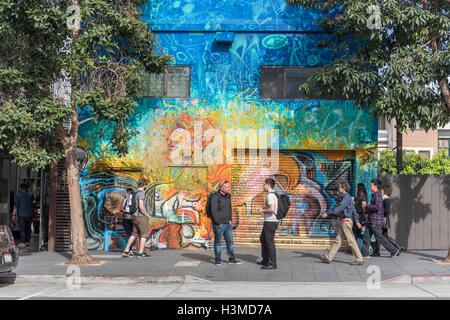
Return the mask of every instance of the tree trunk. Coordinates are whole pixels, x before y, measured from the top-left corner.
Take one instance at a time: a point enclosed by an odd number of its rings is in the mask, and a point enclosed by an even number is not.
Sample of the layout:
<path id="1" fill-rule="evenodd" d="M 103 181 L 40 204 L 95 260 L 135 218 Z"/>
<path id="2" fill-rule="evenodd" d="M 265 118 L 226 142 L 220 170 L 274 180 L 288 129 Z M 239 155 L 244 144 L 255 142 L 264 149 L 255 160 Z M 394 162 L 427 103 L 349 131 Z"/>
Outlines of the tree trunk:
<path id="1" fill-rule="evenodd" d="M 397 174 L 401 174 L 403 169 L 402 164 L 403 166 L 403 146 L 402 133 L 399 129 L 399 125 L 397 122 L 396 129 L 396 138 L 397 142 L 396 153 L 396 164 Z"/>
<path id="2" fill-rule="evenodd" d="M 448 263 L 450 264 L 450 245 L 449 247 L 447 256 L 443 261 L 443 262 Z"/>
<path id="3" fill-rule="evenodd" d="M 74 108 L 74 115 L 72 118 L 72 127 L 68 136 L 61 125 L 58 134 L 63 146 L 66 157 L 67 177 L 68 181 L 70 208 L 71 229 L 72 235 L 71 239 L 72 245 L 72 258 L 65 263 L 77 265 L 86 264 L 97 264 L 98 262 L 91 257 L 88 252 L 87 245 L 81 201 L 81 191 L 79 181 L 79 175 L 77 166 L 76 147 L 78 132 L 78 118 L 76 108 Z"/>

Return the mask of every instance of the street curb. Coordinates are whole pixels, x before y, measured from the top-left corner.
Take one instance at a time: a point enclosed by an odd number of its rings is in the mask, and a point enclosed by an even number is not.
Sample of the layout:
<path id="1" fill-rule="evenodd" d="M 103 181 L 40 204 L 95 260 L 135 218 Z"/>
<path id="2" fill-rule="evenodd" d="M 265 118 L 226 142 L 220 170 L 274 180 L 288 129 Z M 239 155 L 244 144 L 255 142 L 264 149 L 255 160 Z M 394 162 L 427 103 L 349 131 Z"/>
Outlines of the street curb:
<path id="1" fill-rule="evenodd" d="M 449 283 L 450 285 L 450 275 L 403 275 L 405 276 L 394 277 L 396 278 L 389 279 L 382 281 L 382 283 L 391 284 L 410 284 L 437 283 Z"/>
<path id="2" fill-rule="evenodd" d="M 210 281 L 187 275 L 108 275 L 90 275 L 86 276 L 66 275 L 16 275 L 6 274 L 4 275 L 0 275 L 0 284 L 68 284 L 68 283 L 75 284 L 171 284 L 194 283 L 210 283 Z"/>

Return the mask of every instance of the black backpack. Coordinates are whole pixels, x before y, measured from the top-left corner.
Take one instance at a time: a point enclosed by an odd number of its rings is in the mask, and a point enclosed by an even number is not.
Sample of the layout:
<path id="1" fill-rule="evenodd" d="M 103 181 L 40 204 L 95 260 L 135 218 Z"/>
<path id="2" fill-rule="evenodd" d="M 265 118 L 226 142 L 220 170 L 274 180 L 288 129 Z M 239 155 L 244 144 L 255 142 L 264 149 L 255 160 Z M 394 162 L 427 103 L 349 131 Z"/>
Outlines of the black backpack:
<path id="1" fill-rule="evenodd" d="M 130 192 L 130 193 L 125 199 L 123 203 L 123 210 L 124 212 L 129 214 L 133 214 L 137 211 L 138 207 L 136 196 L 137 193 L 136 190 L 134 190 Z"/>
<path id="2" fill-rule="evenodd" d="M 278 200 L 278 206 L 276 216 L 278 220 L 280 220 L 286 217 L 287 213 L 289 210 L 291 204 L 290 201 L 289 197 L 285 194 L 280 194 L 280 195 L 275 192 L 273 192 L 276 196 Z"/>

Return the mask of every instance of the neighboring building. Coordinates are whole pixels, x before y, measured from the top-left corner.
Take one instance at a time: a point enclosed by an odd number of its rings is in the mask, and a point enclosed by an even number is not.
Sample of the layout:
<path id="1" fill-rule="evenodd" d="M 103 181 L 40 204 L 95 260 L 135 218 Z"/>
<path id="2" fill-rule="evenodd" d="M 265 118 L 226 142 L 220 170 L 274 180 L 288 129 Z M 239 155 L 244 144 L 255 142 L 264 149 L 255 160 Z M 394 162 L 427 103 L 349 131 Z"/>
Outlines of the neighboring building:
<path id="1" fill-rule="evenodd" d="M 449 157 L 450 155 L 450 124 L 449 122 L 446 126 L 438 128 L 438 148 L 441 149 L 446 149 L 448 152 Z"/>
<path id="2" fill-rule="evenodd" d="M 438 130 L 430 130 L 427 132 L 419 127 L 417 125 L 414 131 L 408 129 L 403 135 L 403 149 L 409 152 L 420 154 L 430 159 L 442 148 L 448 148 L 450 137 L 450 123 L 448 125 L 442 128 L 438 128 Z M 379 150 L 394 150 L 397 145 L 397 139 L 396 134 L 395 121 L 387 121 L 382 115 L 378 119 L 378 128 Z"/>
<path id="3" fill-rule="evenodd" d="M 120 159 L 110 151 L 111 128 L 102 128 L 102 135 L 98 135 L 98 129 L 87 123 L 80 127 L 79 164 L 88 245 L 90 249 L 121 249 L 124 244 L 124 235 L 118 223 L 110 223 L 120 216 L 120 206 L 126 188 L 135 187 L 138 179 L 145 175 L 151 182 L 146 192 L 146 204 L 152 229 L 147 245 L 165 249 L 178 241 L 183 245 L 208 246 L 213 235 L 211 225 L 204 213 L 207 194 L 217 188 L 218 180 L 225 179 L 232 181 L 233 224 L 236 244 L 249 246 L 258 245 L 263 218 L 257 211 L 263 204 L 262 183 L 266 177 L 274 176 L 277 182 L 276 191 L 288 193 L 292 204 L 287 217 L 277 232 L 277 244 L 284 246 L 321 248 L 329 247 L 337 233 L 338 221 L 320 218 L 320 214 L 329 210 L 338 202 L 337 185 L 339 181 L 349 181 L 353 193 L 358 182 L 364 182 L 367 188 L 377 173 L 377 123 L 367 111 L 357 110 L 352 100 L 339 100 L 339 92 L 333 97 L 317 97 L 305 100 L 298 88 L 318 67 L 330 63 L 335 56 L 332 50 L 317 48 L 316 41 L 330 37 L 315 23 L 319 13 L 286 6 L 285 0 L 224 1 L 220 3 L 201 0 L 153 0 L 144 8 L 143 19 L 149 23 L 164 51 L 173 55 L 176 61 L 160 75 L 149 75 L 145 94 L 128 124 L 139 131 L 139 135 L 130 141 L 130 154 Z M 270 165 L 260 159 L 238 163 L 249 151 L 268 144 Z M 238 138 L 229 148 L 229 129 L 241 129 L 249 136 Z"/>

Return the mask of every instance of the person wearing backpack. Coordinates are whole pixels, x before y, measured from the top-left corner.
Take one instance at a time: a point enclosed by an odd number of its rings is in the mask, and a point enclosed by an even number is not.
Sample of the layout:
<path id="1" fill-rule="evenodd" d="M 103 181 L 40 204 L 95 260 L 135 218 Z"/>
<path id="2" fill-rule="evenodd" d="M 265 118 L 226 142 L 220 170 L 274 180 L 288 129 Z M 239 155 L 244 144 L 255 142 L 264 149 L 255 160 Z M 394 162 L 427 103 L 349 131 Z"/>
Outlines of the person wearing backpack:
<path id="1" fill-rule="evenodd" d="M 266 178 L 262 189 L 267 193 L 265 207 L 260 209 L 260 213 L 264 215 L 264 223 L 260 238 L 262 257 L 262 261 L 256 263 L 262 265 L 261 269 L 265 270 L 277 268 L 277 263 L 275 241 L 275 233 L 279 224 L 279 220 L 277 216 L 279 202 L 278 195 L 274 192 L 275 182 L 274 178 Z"/>
<path id="2" fill-rule="evenodd" d="M 134 199 L 135 195 L 134 189 L 130 188 L 126 190 L 126 197 L 123 202 L 122 210 L 123 214 L 122 224 L 124 228 L 125 232 L 127 236 L 127 243 L 130 236 L 131 238 L 133 226 L 132 217 L 132 213 L 136 211 L 136 207 Z"/>
<path id="3" fill-rule="evenodd" d="M 219 191 L 209 194 L 206 206 L 206 214 L 211 220 L 215 238 L 214 242 L 215 264 L 219 267 L 221 263 L 222 239 L 224 236 L 227 247 L 227 253 L 229 257 L 229 264 L 242 264 L 241 261 L 236 260 L 234 253 L 232 226 L 231 224 L 232 220 L 232 213 L 230 189 L 230 185 L 228 181 L 221 181 L 219 184 Z"/>
<path id="4" fill-rule="evenodd" d="M 137 237 L 140 237 L 140 242 L 139 251 L 136 257 L 138 258 L 149 257 L 149 255 L 144 252 L 145 244 L 149 235 L 150 227 L 148 216 L 144 204 L 145 197 L 144 188 L 148 185 L 148 181 L 144 178 L 141 178 L 138 182 L 138 188 L 135 193 L 132 193 L 134 199 L 130 203 L 131 208 L 132 216 L 133 227 L 132 234 L 129 239 L 126 247 L 122 254 L 123 257 L 127 257 L 134 256 L 130 249 L 134 242 Z M 134 210 L 132 209 L 137 208 Z"/>
<path id="5" fill-rule="evenodd" d="M 347 182 L 341 182 L 338 187 L 338 192 L 343 195 L 342 201 L 331 210 L 330 210 L 328 214 L 324 213 L 321 217 L 325 219 L 328 215 L 340 217 L 340 223 L 336 239 L 327 255 L 320 255 L 321 259 L 327 263 L 331 262 L 342 244 L 342 239 L 345 237 L 352 251 L 354 259 L 350 264 L 353 265 L 363 265 L 363 258 L 358 246 L 352 229 L 354 221 L 359 229 L 363 228 L 360 223 L 358 215 L 354 206 L 353 201 L 348 192 L 351 189 Z"/>

